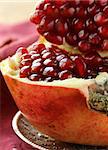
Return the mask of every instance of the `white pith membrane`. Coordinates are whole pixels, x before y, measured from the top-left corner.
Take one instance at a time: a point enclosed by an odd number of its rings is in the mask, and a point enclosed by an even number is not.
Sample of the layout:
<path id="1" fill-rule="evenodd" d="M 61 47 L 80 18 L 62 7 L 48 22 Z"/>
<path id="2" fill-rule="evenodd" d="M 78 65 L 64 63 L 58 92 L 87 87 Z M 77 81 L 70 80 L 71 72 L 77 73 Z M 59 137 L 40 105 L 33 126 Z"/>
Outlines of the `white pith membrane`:
<path id="1" fill-rule="evenodd" d="M 1 62 L 1 66 L 0 64 L 1 70 L 4 76 L 6 75 L 14 79 L 27 84 L 31 84 L 43 86 L 55 86 L 59 87 L 72 88 L 79 89 L 81 93 L 83 93 L 86 98 L 87 102 L 87 105 L 89 109 L 91 108 L 95 110 L 104 112 L 108 114 L 108 73 L 106 72 L 99 73 L 96 78 L 88 79 L 79 78 L 75 78 L 75 77 L 63 80 L 55 80 L 51 82 L 43 81 L 32 81 L 27 78 L 20 78 L 19 74 L 20 72 L 20 68 L 19 68 L 21 52 L 17 52 L 16 54 L 11 57 L 9 57 Z M 45 44 L 46 47 L 48 47 L 52 44 L 48 42 L 43 38 L 41 38 L 37 41 L 39 42 L 34 43 L 34 45 L 42 43 Z M 65 46 L 65 49 L 68 50 L 69 52 L 70 46 L 66 44 L 61 46 L 59 46 L 59 47 L 64 49 L 64 46 Z M 101 56 L 104 56 L 102 57 L 108 56 L 108 52 L 103 53 L 102 51 Z M 29 48 L 28 46 L 28 51 L 31 51 L 32 49 L 32 44 Z M 93 103 L 94 102 L 96 104 L 92 105 L 92 103 L 91 105 L 90 96 Z M 101 100 L 100 101 L 97 97 L 95 100 L 94 93 L 95 95 L 95 96 L 101 98 Z M 74 50 L 74 53 L 79 53 L 79 51 L 78 50 Z M 102 110 L 104 106 L 106 103 L 105 110 Z M 105 91 L 104 86 L 106 83 L 106 89 Z M 104 103 L 103 105 L 103 101 L 105 101 L 105 104 Z M 104 92 L 102 93 L 101 91 L 103 90 Z M 72 47 L 71 48 L 72 50 Z"/>

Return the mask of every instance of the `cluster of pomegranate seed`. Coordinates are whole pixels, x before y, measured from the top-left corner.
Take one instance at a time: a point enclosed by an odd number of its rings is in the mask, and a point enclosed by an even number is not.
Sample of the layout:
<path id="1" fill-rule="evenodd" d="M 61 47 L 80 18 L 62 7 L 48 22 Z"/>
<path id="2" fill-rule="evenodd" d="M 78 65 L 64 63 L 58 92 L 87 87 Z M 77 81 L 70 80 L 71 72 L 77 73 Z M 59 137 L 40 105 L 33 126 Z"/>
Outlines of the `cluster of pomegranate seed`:
<path id="1" fill-rule="evenodd" d="M 68 44 L 78 48 L 81 52 L 86 52 L 102 50 L 108 50 L 108 0 L 61 0 L 63 1 L 57 0 L 44 0 L 44 1 L 40 3 L 40 5 L 36 8 L 35 12 L 31 18 L 31 21 L 37 25 L 37 29 L 39 33 L 52 43 L 59 45 L 62 45 L 65 40 Z"/>
<path id="2" fill-rule="evenodd" d="M 69 78 L 75 77 L 82 78 L 93 78 L 97 76 L 98 72 L 104 72 L 102 71 L 108 72 L 108 58 L 103 58 L 96 52 L 93 54 L 89 53 L 82 56 L 79 54 L 71 55 L 67 52 L 64 50 L 52 45 L 52 46 L 46 48 L 44 44 L 34 44 L 29 52 L 26 48 L 20 48 L 18 51 L 20 50 L 22 52 L 20 64 L 20 78 L 24 78 L 26 77 L 31 80 L 34 81 L 45 81 L 50 82 L 54 80 L 63 80 Z"/>

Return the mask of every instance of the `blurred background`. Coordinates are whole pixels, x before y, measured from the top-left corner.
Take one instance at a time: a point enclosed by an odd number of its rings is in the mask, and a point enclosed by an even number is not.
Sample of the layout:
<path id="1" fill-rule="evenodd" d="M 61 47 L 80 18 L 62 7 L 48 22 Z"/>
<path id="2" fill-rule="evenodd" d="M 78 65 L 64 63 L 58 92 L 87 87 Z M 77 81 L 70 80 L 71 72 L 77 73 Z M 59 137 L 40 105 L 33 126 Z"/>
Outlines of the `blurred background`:
<path id="1" fill-rule="evenodd" d="M 0 0 L 0 24 L 3 23 L 7 23 L 5 24 L 10 23 L 8 24 L 13 23 L 21 22 L 25 20 L 29 20 L 29 17 L 30 15 L 33 11 L 35 9 L 36 3 L 40 1 L 41 0 Z"/>

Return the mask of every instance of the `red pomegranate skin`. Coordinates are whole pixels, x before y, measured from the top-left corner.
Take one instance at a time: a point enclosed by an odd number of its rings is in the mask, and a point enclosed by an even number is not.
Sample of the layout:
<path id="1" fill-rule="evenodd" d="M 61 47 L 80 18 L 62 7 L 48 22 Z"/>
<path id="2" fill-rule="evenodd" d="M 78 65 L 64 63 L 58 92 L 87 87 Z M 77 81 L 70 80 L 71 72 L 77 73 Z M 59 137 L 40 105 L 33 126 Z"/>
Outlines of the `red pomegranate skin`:
<path id="1" fill-rule="evenodd" d="M 78 89 L 74 88 L 69 88 L 57 86 L 53 86 L 41 85 L 36 84 L 36 85 L 23 82 L 16 80 L 15 79 L 5 75 L 4 77 L 11 92 L 17 105 L 23 114 L 37 129 L 46 134 L 59 140 L 74 143 L 84 144 L 99 145 L 108 145 L 108 117 L 105 115 L 98 112 L 93 111 L 88 108 L 86 102 L 86 98 L 84 94 Z"/>

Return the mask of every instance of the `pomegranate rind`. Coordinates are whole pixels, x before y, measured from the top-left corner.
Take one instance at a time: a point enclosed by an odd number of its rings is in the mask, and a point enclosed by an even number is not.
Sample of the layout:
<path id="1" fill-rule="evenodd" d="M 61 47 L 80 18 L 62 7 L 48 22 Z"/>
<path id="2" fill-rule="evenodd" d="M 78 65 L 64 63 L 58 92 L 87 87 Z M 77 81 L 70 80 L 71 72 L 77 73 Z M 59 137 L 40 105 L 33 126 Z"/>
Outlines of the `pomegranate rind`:
<path id="1" fill-rule="evenodd" d="M 58 140 L 73 143 L 83 144 L 96 145 L 108 145 L 108 117 L 104 114 L 94 111 L 91 110 L 93 109 L 89 109 L 86 102 L 89 97 L 88 92 L 88 85 L 92 84 L 92 81 L 88 84 L 87 84 L 85 79 L 84 85 L 79 82 L 79 87 L 74 85 L 70 86 L 64 85 L 65 81 L 60 81 L 61 83 L 64 82 L 63 85 L 56 85 L 55 83 L 35 82 L 35 83 L 27 80 L 21 79 L 16 76 L 8 74 L 3 70 L 4 66 L 3 67 L 4 63 L 1 64 L 1 69 L 6 82 L 11 93 L 18 107 L 26 118 L 30 121 L 31 124 L 39 130 L 44 133 Z M 74 80 L 79 80 L 77 79 L 71 79 Z"/>

